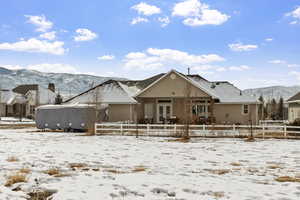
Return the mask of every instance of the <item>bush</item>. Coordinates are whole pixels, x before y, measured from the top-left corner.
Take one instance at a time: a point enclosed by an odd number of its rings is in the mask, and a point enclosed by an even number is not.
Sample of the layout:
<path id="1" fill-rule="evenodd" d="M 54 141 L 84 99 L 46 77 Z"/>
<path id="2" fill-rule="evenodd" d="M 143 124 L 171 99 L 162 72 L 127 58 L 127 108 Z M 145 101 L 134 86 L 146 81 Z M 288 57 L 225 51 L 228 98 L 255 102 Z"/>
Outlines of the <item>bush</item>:
<path id="1" fill-rule="evenodd" d="M 289 126 L 300 126 L 300 118 L 297 118 L 293 121 L 295 122 L 290 123 Z"/>

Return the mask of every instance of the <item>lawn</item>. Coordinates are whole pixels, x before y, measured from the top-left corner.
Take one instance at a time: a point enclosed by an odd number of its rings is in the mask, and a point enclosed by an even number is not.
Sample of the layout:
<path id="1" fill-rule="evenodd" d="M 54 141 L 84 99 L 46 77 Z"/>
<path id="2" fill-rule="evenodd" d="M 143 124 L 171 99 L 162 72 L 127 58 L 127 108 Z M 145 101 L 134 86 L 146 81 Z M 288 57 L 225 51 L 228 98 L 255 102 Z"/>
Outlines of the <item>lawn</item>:
<path id="1" fill-rule="evenodd" d="M 177 199 L 194 200 L 228 199 L 245 200 L 256 199 L 300 199 L 300 140 L 281 140 L 271 139 L 252 142 L 245 142 L 241 139 L 208 139 L 194 138 L 187 142 L 174 141 L 169 138 L 117 136 L 81 136 L 81 134 L 53 132 L 38 132 L 34 129 L 0 130 L 0 199 L 26 199 L 35 195 L 46 196 L 52 195 L 53 200 L 97 200 L 101 199 L 126 200 L 142 199 L 153 200 L 173 200 Z"/>

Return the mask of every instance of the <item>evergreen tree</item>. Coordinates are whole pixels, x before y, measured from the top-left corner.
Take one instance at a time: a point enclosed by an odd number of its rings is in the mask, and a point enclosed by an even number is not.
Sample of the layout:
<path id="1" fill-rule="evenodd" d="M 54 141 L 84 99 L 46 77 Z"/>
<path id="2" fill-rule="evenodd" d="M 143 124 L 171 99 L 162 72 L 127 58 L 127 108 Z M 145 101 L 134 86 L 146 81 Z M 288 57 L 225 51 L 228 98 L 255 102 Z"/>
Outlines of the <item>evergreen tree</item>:
<path id="1" fill-rule="evenodd" d="M 283 120 L 284 118 L 284 101 L 282 97 L 281 97 L 278 103 L 278 107 L 277 112 L 278 119 Z"/>
<path id="2" fill-rule="evenodd" d="M 277 118 L 277 103 L 275 99 L 273 98 L 271 101 L 271 106 L 270 104 L 271 109 L 270 107 L 271 113 L 271 115 L 270 116 L 272 120 L 276 120 Z"/>
<path id="3" fill-rule="evenodd" d="M 264 99 L 262 95 L 261 95 L 258 100 L 259 100 L 261 104 L 259 106 L 258 114 L 260 119 L 263 120 L 265 119 L 265 112 L 264 103 Z"/>

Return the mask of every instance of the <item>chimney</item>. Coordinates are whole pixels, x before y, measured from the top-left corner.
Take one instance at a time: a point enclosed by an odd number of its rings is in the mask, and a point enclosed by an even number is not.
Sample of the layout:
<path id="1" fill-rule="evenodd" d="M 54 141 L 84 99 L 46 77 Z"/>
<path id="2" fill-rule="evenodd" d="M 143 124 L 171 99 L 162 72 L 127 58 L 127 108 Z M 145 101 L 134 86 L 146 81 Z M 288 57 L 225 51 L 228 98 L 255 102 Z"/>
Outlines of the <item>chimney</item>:
<path id="1" fill-rule="evenodd" d="M 188 75 L 190 75 L 190 68 L 188 66 Z"/>
<path id="2" fill-rule="evenodd" d="M 53 92 L 55 92 L 55 84 L 53 83 L 49 83 L 48 85 L 48 89 L 52 91 Z"/>

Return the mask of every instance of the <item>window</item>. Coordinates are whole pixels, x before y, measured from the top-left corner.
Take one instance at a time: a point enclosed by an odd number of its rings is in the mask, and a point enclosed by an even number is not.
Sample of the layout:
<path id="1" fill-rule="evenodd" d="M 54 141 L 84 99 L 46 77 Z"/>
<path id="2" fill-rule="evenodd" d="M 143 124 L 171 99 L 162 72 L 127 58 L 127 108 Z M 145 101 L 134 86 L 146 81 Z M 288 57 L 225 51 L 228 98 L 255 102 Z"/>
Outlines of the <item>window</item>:
<path id="1" fill-rule="evenodd" d="M 201 116 L 205 115 L 206 111 L 207 113 L 206 106 L 204 105 L 193 105 L 192 108 L 192 112 L 194 115 Z"/>
<path id="2" fill-rule="evenodd" d="M 30 114 L 34 114 L 35 112 L 35 106 L 30 105 Z"/>
<path id="3" fill-rule="evenodd" d="M 154 118 L 153 117 L 153 104 L 151 103 L 146 103 L 144 106 L 144 110 L 145 118 L 150 119 Z"/>
<path id="4" fill-rule="evenodd" d="M 242 113 L 246 115 L 249 113 L 249 105 L 243 105 L 242 110 L 243 108 Z"/>

